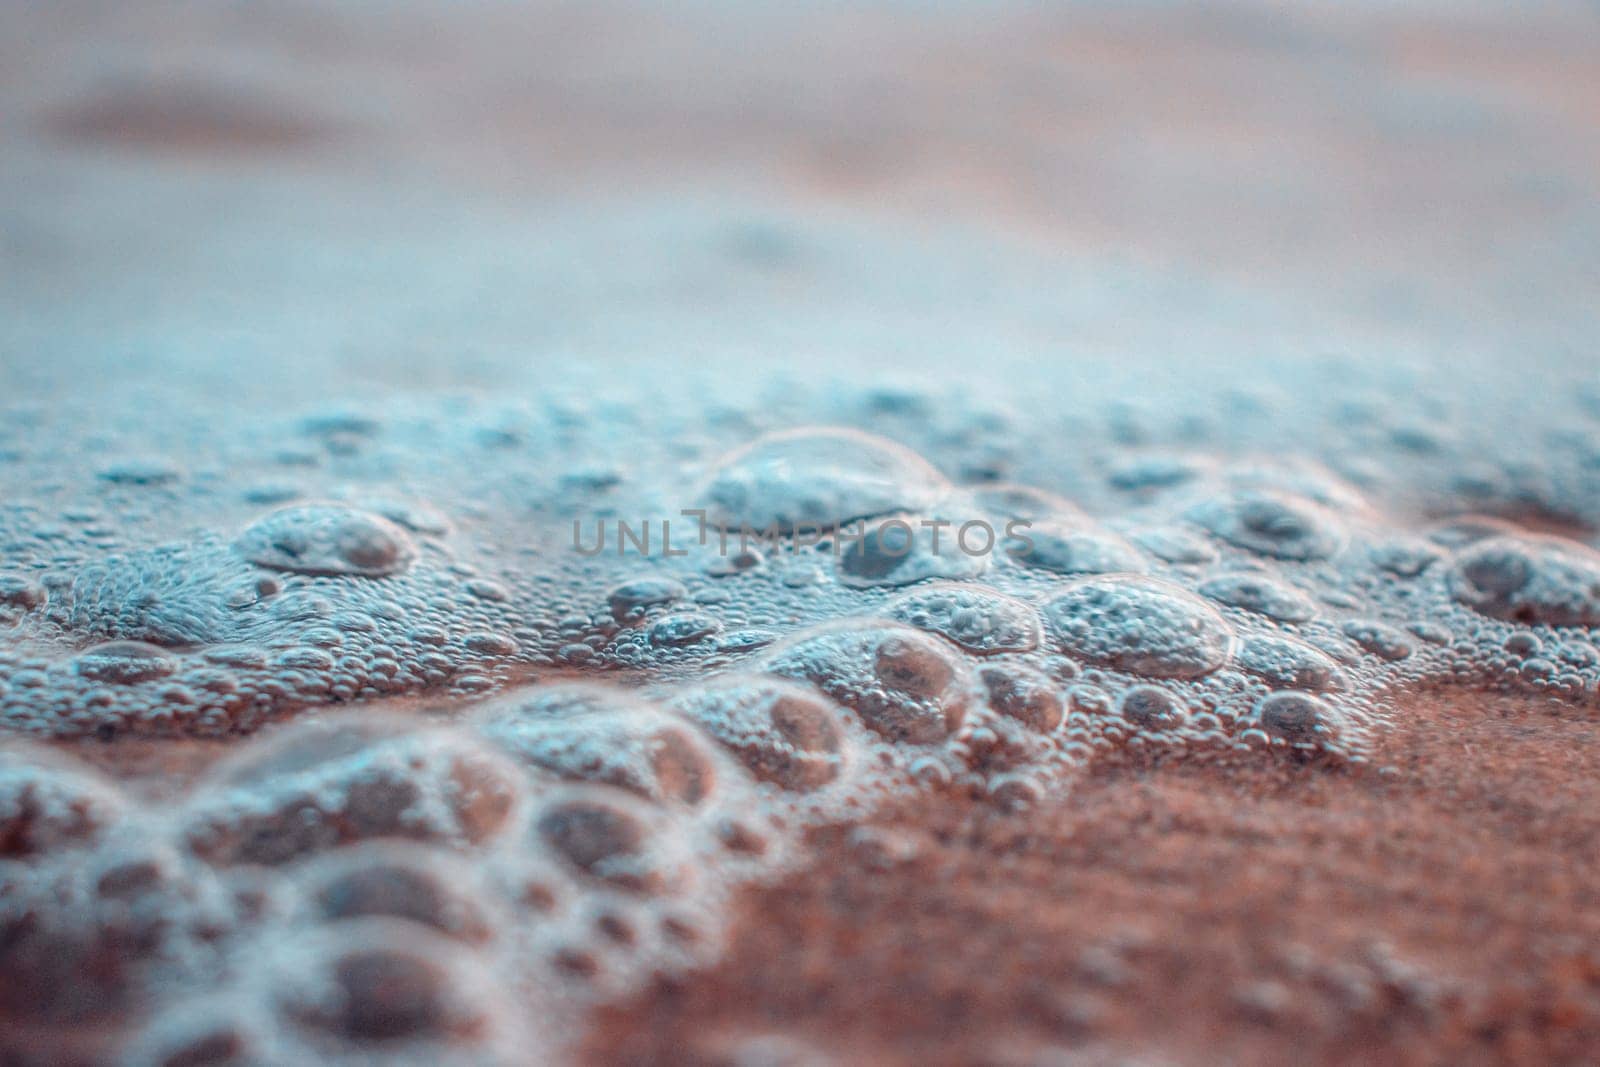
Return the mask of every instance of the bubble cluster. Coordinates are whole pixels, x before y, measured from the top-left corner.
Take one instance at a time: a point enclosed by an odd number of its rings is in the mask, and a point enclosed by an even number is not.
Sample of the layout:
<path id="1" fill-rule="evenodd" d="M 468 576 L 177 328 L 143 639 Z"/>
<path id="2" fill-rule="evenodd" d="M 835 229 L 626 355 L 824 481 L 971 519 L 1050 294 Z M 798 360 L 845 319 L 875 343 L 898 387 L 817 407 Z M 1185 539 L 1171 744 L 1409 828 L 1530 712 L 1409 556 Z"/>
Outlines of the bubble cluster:
<path id="1" fill-rule="evenodd" d="M 0 583 L 0 741 L 0 972 L 0 1032 L 83 1024 L 95 1037 L 90 1062 L 512 1063 L 561 1059 L 588 1006 L 716 956 L 737 888 L 800 861 L 813 826 L 857 819 L 927 789 L 1026 812 L 1101 760 L 1222 750 L 1295 767 L 1366 760 L 1393 716 L 1390 694 L 1415 684 L 1472 684 L 1588 701 L 1600 687 L 1600 557 L 1591 546 L 1482 514 L 1482 496 L 1424 527 L 1384 507 L 1395 487 L 1359 465 L 1314 462 L 1250 456 L 1188 424 L 1178 447 L 1140 448 L 1086 417 L 1060 425 L 1073 449 L 971 451 L 972 435 L 1010 434 L 1006 420 L 898 393 L 891 397 L 784 397 L 765 414 L 723 412 L 692 426 L 643 407 L 509 406 L 457 399 L 267 418 L 217 442 L 217 459 L 247 480 L 222 492 L 206 465 L 129 440 L 137 465 L 84 456 L 82 484 L 0 507 L 0 536 L 10 549 Z M 132 744 L 171 775 L 149 776 L 116 755 Z M 650 550 L 618 542 L 620 522 L 651 533 Z M 99 770 L 48 746 L 95 745 Z"/>

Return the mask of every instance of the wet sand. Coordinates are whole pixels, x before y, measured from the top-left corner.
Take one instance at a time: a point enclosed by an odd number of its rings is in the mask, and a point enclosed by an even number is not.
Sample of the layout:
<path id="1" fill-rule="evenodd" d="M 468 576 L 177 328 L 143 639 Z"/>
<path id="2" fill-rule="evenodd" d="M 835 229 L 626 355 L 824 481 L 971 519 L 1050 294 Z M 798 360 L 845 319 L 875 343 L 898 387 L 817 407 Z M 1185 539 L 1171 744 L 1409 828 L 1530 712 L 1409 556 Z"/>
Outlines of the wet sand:
<path id="1" fill-rule="evenodd" d="M 712 970 L 659 983 L 642 997 L 604 1013 L 586 1050 L 594 1062 L 695 1062 L 741 1064 L 832 1062 L 1033 1064 L 1120 1063 L 1589 1063 L 1600 1046 L 1600 723 L 1591 711 L 1481 695 L 1442 693 L 1404 698 L 1402 721 L 1364 769 L 1286 758 L 1191 757 L 1096 768 L 1066 797 L 1015 815 L 951 796 L 884 815 L 865 828 L 835 827 L 813 834 L 814 860 L 776 885 L 748 892 L 739 903 L 726 960 Z M 791 1038 L 794 1060 L 761 1054 L 783 1046 Z"/>

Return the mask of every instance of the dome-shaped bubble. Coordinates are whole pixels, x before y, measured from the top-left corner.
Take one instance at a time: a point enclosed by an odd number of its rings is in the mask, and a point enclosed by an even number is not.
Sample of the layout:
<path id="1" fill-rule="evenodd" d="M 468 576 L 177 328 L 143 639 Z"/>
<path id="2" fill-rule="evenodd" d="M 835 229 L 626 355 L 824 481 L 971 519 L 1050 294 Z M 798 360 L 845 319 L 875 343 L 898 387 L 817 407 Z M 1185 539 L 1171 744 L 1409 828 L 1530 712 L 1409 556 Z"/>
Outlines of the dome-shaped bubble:
<path id="1" fill-rule="evenodd" d="M 94 844 L 124 815 L 128 804 L 116 787 L 93 771 L 47 749 L 14 742 L 0 748 L 0 859 L 25 859 Z"/>
<path id="2" fill-rule="evenodd" d="M 1306 643 L 1289 638 L 1270 634 L 1251 634 L 1240 641 L 1235 658 L 1239 667 L 1264 679 L 1274 687 L 1321 690 L 1337 687 L 1339 683 L 1337 666 L 1328 655 Z"/>
<path id="3" fill-rule="evenodd" d="M 418 1052 L 430 1045 L 459 1048 L 483 1046 L 503 1024 L 496 1016 L 502 1007 L 483 966 L 453 942 L 417 925 L 382 919 L 369 919 L 323 930 L 293 946 L 294 963 L 285 965 L 276 985 L 276 999 L 280 1010 L 314 1041 L 329 1038 L 342 1045 L 389 1050 L 416 1042 Z"/>
<path id="4" fill-rule="evenodd" d="M 1415 642 L 1403 632 L 1373 619 L 1348 620 L 1341 627 L 1342 633 L 1365 651 L 1386 661 L 1395 662 L 1409 657 L 1415 651 Z"/>
<path id="5" fill-rule="evenodd" d="M 1130 576 L 1085 579 L 1070 585 L 1044 604 L 1043 614 L 1062 649 L 1085 659 L 1140 675 L 1162 678 L 1193 678 L 1212 672 L 1227 662 L 1233 638 L 1232 630 L 1217 611 L 1198 598 L 1167 582 Z"/>
<path id="6" fill-rule="evenodd" d="M 808 428 L 767 435 L 722 459 L 711 472 L 699 494 L 699 505 L 706 510 L 708 522 L 721 527 L 763 530 L 775 525 L 787 531 L 799 526 L 825 527 L 900 511 L 915 511 L 934 501 L 948 489 L 948 483 L 938 471 L 911 450 L 878 436 L 843 428 Z"/>
<path id="7" fill-rule="evenodd" d="M 660 893 L 678 884 L 684 874 L 681 851 L 671 828 L 658 809 L 621 790 L 600 786 L 573 786 L 557 791 L 542 799 L 533 816 L 535 838 L 582 875 L 617 888 L 640 893 Z"/>
<path id="8" fill-rule="evenodd" d="M 1556 537 L 1496 537 L 1473 542 L 1455 558 L 1449 573 L 1450 590 L 1458 601 L 1486 616 L 1512 622 L 1561 626 L 1600 626 L 1600 554 L 1580 544 Z"/>
<path id="9" fill-rule="evenodd" d="M 1065 708 L 1059 685 L 1040 671 L 1023 664 L 1009 663 L 986 664 L 979 669 L 979 677 L 985 688 L 989 706 L 995 711 L 1040 733 L 1047 733 L 1056 729 L 1064 720 Z"/>
<path id="10" fill-rule="evenodd" d="M 1361 492 L 1349 481 L 1321 463 L 1302 454 L 1280 452 L 1267 457 L 1259 457 L 1229 464 L 1218 473 L 1229 487 L 1246 492 L 1261 491 L 1284 494 L 1338 513 L 1365 512 L 1367 503 Z"/>
<path id="11" fill-rule="evenodd" d="M 1220 574 L 1201 583 L 1198 589 L 1201 595 L 1218 602 L 1282 622 L 1297 623 L 1308 621 L 1316 615 L 1316 608 L 1310 597 L 1280 580 L 1265 574 L 1253 572 Z"/>
<path id="12" fill-rule="evenodd" d="M 178 660 L 159 646 L 137 641 L 114 641 L 97 645 L 85 650 L 76 657 L 73 665 L 77 674 L 89 680 L 117 684 L 131 684 L 150 681 L 170 676 L 177 670 Z"/>
<path id="13" fill-rule="evenodd" d="M 1180 565 L 1195 565 L 1212 563 L 1217 559 L 1218 553 L 1209 540 L 1191 529 L 1176 524 L 1141 528 L 1130 533 L 1130 540 L 1140 548 L 1163 561 Z"/>
<path id="14" fill-rule="evenodd" d="M 421 924 L 459 940 L 475 943 L 487 941 L 493 933 L 485 905 L 471 891 L 473 872 L 449 853 L 398 841 L 375 841 L 354 845 L 315 860 L 297 873 L 302 893 L 314 915 L 325 922 L 384 916 Z"/>
<path id="15" fill-rule="evenodd" d="M 565 779 L 598 782 L 625 788 L 653 799 L 694 805 L 706 800 L 716 785 L 717 763 L 706 741 L 692 725 L 624 690 L 585 685 L 563 685 L 525 693 L 486 705 L 475 716 L 480 731 L 489 741 L 521 763 Z"/>
<path id="16" fill-rule="evenodd" d="M 1247 489 L 1220 496 L 1189 509 L 1188 517 L 1226 542 L 1266 556 L 1293 561 L 1309 561 L 1330 558 L 1344 546 L 1346 536 L 1342 525 L 1328 509 L 1310 500 L 1289 493 L 1258 489 Z"/>
<path id="17" fill-rule="evenodd" d="M 661 618 L 652 625 L 648 632 L 650 643 L 657 648 L 672 648 L 696 645 L 717 634 L 722 628 L 720 621 L 714 617 L 703 612 L 683 612 Z"/>
<path id="18" fill-rule="evenodd" d="M 1123 694 L 1118 706 L 1119 712 L 1126 721 L 1141 731 L 1160 732 L 1173 730 L 1182 725 L 1187 718 L 1187 711 L 1183 703 L 1174 694 L 1160 687 L 1151 685 L 1138 685 L 1132 687 Z"/>
<path id="19" fill-rule="evenodd" d="M 1040 623 L 1036 611 L 1024 602 L 981 586 L 953 584 L 940 584 L 904 594 L 889 603 L 882 611 L 885 616 L 942 636 L 971 652 L 981 655 L 1031 651 L 1039 645 Z"/>
<path id="20" fill-rule="evenodd" d="M 119 1052 L 119 1062 L 135 1067 L 240 1067 L 273 1062 L 271 1047 L 273 1043 L 267 1032 L 272 1029 L 255 1018 L 260 1012 L 241 997 L 231 1002 L 210 995 L 197 1003 L 193 1000 L 155 1019 Z"/>
<path id="21" fill-rule="evenodd" d="M 617 623 L 628 623 L 642 615 L 648 608 L 672 603 L 686 598 L 689 592 L 682 583 L 674 579 L 662 576 L 643 576 L 617 584 L 607 594 L 608 607 Z"/>
<path id="22" fill-rule="evenodd" d="M 520 775 L 502 758 L 459 730 L 418 729 L 403 720 L 353 714 L 297 723 L 255 743 L 217 767 L 196 792 L 181 815 L 182 831 L 194 852 L 215 863 L 279 864 L 357 841 L 388 837 L 432 842 L 453 847 L 478 847 L 505 829 L 523 793 Z"/>
<path id="23" fill-rule="evenodd" d="M 944 739 L 961 724 L 975 689 L 969 670 L 952 648 L 923 632 L 894 622 L 863 620 L 823 627 L 800 635 L 772 651 L 763 663 L 768 672 L 809 682 L 839 703 L 853 710 L 865 725 L 891 741 L 930 745 Z"/>
<path id="24" fill-rule="evenodd" d="M 1015 520 L 1031 523 L 1053 518 L 1065 520 L 1082 520 L 1084 516 L 1078 506 L 1065 497 L 1031 486 L 1012 483 L 995 483 L 972 490 L 973 498 L 978 505 L 992 516 L 1005 520 Z"/>
<path id="25" fill-rule="evenodd" d="M 47 591 L 42 584 L 22 574 L 0 572 L 0 625 L 8 625 L 16 622 L 25 614 L 38 608 L 46 603 L 48 596 Z"/>
<path id="26" fill-rule="evenodd" d="M 842 547 L 839 556 L 839 576 L 845 584 L 860 587 L 906 585 L 929 579 L 971 579 L 986 572 L 996 537 L 987 523 L 964 516 L 958 507 L 947 510 L 921 515 L 898 516 L 866 524 L 857 537 L 854 532 L 840 533 Z"/>
<path id="27" fill-rule="evenodd" d="M 13 1052 L 6 1045 L 16 1023 L 79 1025 L 112 1020 L 135 1000 L 139 976 L 162 941 L 152 929 L 119 927 L 95 922 L 84 901 L 69 894 L 71 890 L 28 883 L 10 884 L 0 883 L 0 974 L 6 979 L 0 982 L 0 1059 Z"/>
<path id="28" fill-rule="evenodd" d="M 1027 566 L 1062 574 L 1102 574 L 1122 572 L 1142 572 L 1148 569 L 1145 559 L 1133 545 L 1113 533 L 1069 521 L 1045 519 L 1018 530 L 1007 543 L 1007 552 L 1011 558 Z"/>
<path id="29" fill-rule="evenodd" d="M 1173 488 L 1192 481 L 1208 471 L 1212 466 L 1202 457 L 1175 455 L 1149 455 L 1135 458 L 1117 465 L 1109 473 L 1107 480 L 1112 487 L 1127 492 L 1151 493 Z"/>
<path id="30" fill-rule="evenodd" d="M 1297 746 L 1324 744 L 1337 739 L 1341 723 L 1340 716 L 1327 702 L 1308 692 L 1284 691 L 1271 694 L 1261 699 L 1255 707 L 1255 718 L 1268 735 Z"/>
<path id="31" fill-rule="evenodd" d="M 1373 546 L 1370 551 L 1374 564 L 1383 570 L 1402 578 L 1414 578 L 1443 557 L 1445 553 L 1436 546 L 1418 538 L 1396 537 Z"/>
<path id="32" fill-rule="evenodd" d="M 804 792 L 824 787 L 837 779 L 846 761 L 847 739 L 841 725 L 842 709 L 814 690 L 774 678 L 748 677 L 725 679 L 687 689 L 672 699 L 669 707 L 691 719 L 728 750 L 757 778 L 787 790 Z"/>
<path id="33" fill-rule="evenodd" d="M 1427 530 L 1427 539 L 1435 544 L 1451 550 L 1457 550 L 1479 542 L 1496 538 L 1516 538 L 1525 532 L 1511 521 L 1493 516 L 1468 514 L 1456 516 L 1434 525 Z"/>
<path id="34" fill-rule="evenodd" d="M 407 569 L 416 558 L 418 550 L 406 530 L 384 517 L 339 504 L 319 504 L 289 507 L 268 514 L 245 529 L 235 542 L 235 548 L 244 559 L 263 567 L 304 574 L 379 578 L 395 575 Z"/>

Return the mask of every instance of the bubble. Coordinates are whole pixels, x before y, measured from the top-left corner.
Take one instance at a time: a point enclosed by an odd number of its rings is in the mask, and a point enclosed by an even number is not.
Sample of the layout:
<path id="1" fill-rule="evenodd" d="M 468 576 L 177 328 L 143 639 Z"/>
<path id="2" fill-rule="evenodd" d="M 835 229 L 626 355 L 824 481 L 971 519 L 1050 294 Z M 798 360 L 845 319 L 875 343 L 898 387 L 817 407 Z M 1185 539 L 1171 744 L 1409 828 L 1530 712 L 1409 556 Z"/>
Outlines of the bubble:
<path id="1" fill-rule="evenodd" d="M 301 948 L 312 960 L 279 982 L 278 999 L 281 1010 L 302 1027 L 360 1046 L 383 1046 L 407 1041 L 473 1045 L 485 1040 L 496 1025 L 491 1016 L 498 1002 L 470 962 L 452 943 L 423 928 L 374 919 L 324 932 Z"/>
<path id="2" fill-rule="evenodd" d="M 1169 489 L 1192 481 L 1206 471 L 1206 464 L 1197 458 L 1178 456 L 1143 456 L 1120 464 L 1109 473 L 1108 482 L 1116 489 L 1131 492 L 1144 492 Z"/>
<path id="3" fill-rule="evenodd" d="M 949 487 L 942 475 L 914 452 L 881 437 L 849 429 L 809 428 L 768 435 L 725 457 L 714 467 L 698 496 L 709 522 L 719 527 L 764 530 L 773 525 L 790 530 L 798 526 L 821 527 L 875 517 L 898 511 L 915 511 L 939 498 Z"/>
<path id="4" fill-rule="evenodd" d="M 21 574 L 0 572 L 0 625 L 16 622 L 25 614 L 46 604 L 47 592 L 43 585 Z"/>
<path id="5" fill-rule="evenodd" d="M 1187 720 L 1187 712 L 1180 700 L 1165 689 L 1150 685 L 1137 685 L 1126 691 L 1119 702 L 1119 712 L 1127 722 L 1142 730 L 1157 732 L 1175 730 Z"/>
<path id="6" fill-rule="evenodd" d="M 1045 520 L 1035 523 L 1008 545 L 1009 557 L 1027 566 L 1063 574 L 1100 574 L 1122 572 L 1143 572 L 1148 567 L 1137 549 L 1123 539 L 1105 531 L 1089 529 L 1058 520 Z"/>
<path id="7" fill-rule="evenodd" d="M 1542 642 L 1535 635 L 1525 632 L 1519 632 L 1508 636 L 1503 644 L 1504 649 L 1517 657 L 1525 659 L 1539 655 L 1543 650 Z"/>
<path id="8" fill-rule="evenodd" d="M 435 536 L 441 536 L 450 532 L 452 525 L 448 516 L 437 508 L 425 502 L 378 497 L 360 499 L 357 503 L 359 507 L 376 514 L 396 524 L 413 533 Z"/>
<path id="9" fill-rule="evenodd" d="M 1212 563 L 1217 559 L 1218 553 L 1206 539 L 1190 530 L 1177 526 L 1160 526 L 1141 529 L 1131 534 L 1131 540 L 1145 551 L 1166 562 L 1181 565 L 1195 565 Z"/>
<path id="10" fill-rule="evenodd" d="M 516 653 L 518 648 L 517 643 L 511 638 L 503 634 L 485 631 L 465 634 L 461 640 L 461 646 L 469 652 L 482 656 L 496 658 L 510 657 Z"/>
<path id="11" fill-rule="evenodd" d="M 1282 622 L 1299 623 L 1308 621 L 1316 615 L 1316 608 L 1310 598 L 1291 586 L 1264 574 L 1247 572 L 1224 574 L 1208 579 L 1199 586 L 1198 590 L 1202 595 L 1215 601 Z"/>
<path id="12" fill-rule="evenodd" d="M 123 817 L 127 804 L 116 788 L 96 773 L 45 749 L 14 742 L 0 747 L 0 859 L 30 859 L 64 850 L 89 846 L 102 839 L 109 828 Z"/>
<path id="13" fill-rule="evenodd" d="M 1262 678 L 1275 687 L 1318 690 L 1334 687 L 1337 683 L 1337 666 L 1327 655 L 1305 643 L 1287 637 L 1259 634 L 1245 637 L 1238 647 L 1236 658 L 1239 667 Z"/>
<path id="14" fill-rule="evenodd" d="M 7 888 L 0 896 L 0 975 L 0 1020 L 64 1025 L 92 1023 L 114 1018 L 134 1000 L 138 972 L 151 947 L 123 931 L 101 928 L 55 893 L 42 893 L 37 887 Z M 0 1024 L 0 1035 L 11 1029 Z"/>
<path id="15" fill-rule="evenodd" d="M 867 525 L 859 537 L 850 537 L 839 557 L 839 573 L 845 584 L 860 587 L 906 585 L 929 579 L 970 579 L 987 571 L 993 536 L 965 525 L 971 520 L 938 516 L 903 516 Z M 974 539 L 963 544 L 963 528 Z"/>
<path id="16" fill-rule="evenodd" d="M 887 617 L 942 636 L 969 651 L 981 655 L 1033 651 L 1040 642 L 1040 622 L 1034 609 L 1024 602 L 979 586 L 951 584 L 935 586 L 904 594 L 887 604 L 883 611 Z"/>
<path id="17" fill-rule="evenodd" d="M 0 975 L 0 1018 L 61 1024 L 113 1022 L 138 1000 L 170 963 L 195 949 L 195 939 L 220 932 L 225 915 L 213 884 L 197 878 L 164 843 L 146 832 L 105 841 L 105 851 L 73 853 L 70 864 L 41 869 L 32 877 L 0 880 Z M 0 1026 L 0 1033 L 10 1037 L 8 1027 Z"/>
<path id="18" fill-rule="evenodd" d="M 176 672 L 178 661 L 160 647 L 138 641 L 115 641 L 94 646 L 79 654 L 73 663 L 78 675 L 90 680 L 118 684 L 133 684 L 167 677 Z"/>
<path id="19" fill-rule="evenodd" d="M 1516 524 L 1493 516 L 1475 515 L 1462 515 L 1435 525 L 1426 532 L 1428 540 L 1447 549 L 1457 550 L 1482 541 L 1499 538 L 1516 538 L 1523 532 Z"/>
<path id="20" fill-rule="evenodd" d="M 803 633 L 770 653 L 763 666 L 771 673 L 811 683 L 842 705 L 853 710 L 866 726 L 889 740 L 914 744 L 932 744 L 942 740 L 961 724 L 974 690 L 967 668 L 948 647 L 922 632 L 894 622 L 851 622 Z"/>
<path id="21" fill-rule="evenodd" d="M 1416 538 L 1395 538 L 1375 546 L 1371 551 L 1373 561 L 1379 568 L 1403 578 L 1414 578 L 1443 557 L 1444 553 L 1434 546 Z"/>
<path id="22" fill-rule="evenodd" d="M 146 1067 L 240 1067 L 269 1061 L 265 1051 L 266 1041 L 251 1029 L 226 1018 L 217 1018 L 207 1014 L 178 1023 L 162 1019 L 130 1049 L 124 1052 L 126 1062 Z"/>
<path id="23" fill-rule="evenodd" d="M 997 483 L 974 489 L 974 498 L 981 507 L 999 517 L 1031 523 L 1051 518 L 1063 518 L 1082 519 L 1082 513 L 1072 502 L 1061 496 L 1032 486 L 1010 483 Z"/>
<path id="24" fill-rule="evenodd" d="M 844 711 L 816 691 L 776 679 L 750 677 L 728 679 L 686 690 L 672 701 L 669 707 L 699 724 L 709 735 L 729 750 L 758 779 L 790 791 L 807 792 L 826 787 L 838 778 L 846 762 L 847 740 L 840 724 Z"/>
<path id="25" fill-rule="evenodd" d="M 658 894 L 677 882 L 681 872 L 659 812 L 626 792 L 592 785 L 572 788 L 544 799 L 534 817 L 536 837 L 582 874 L 625 891 Z"/>
<path id="26" fill-rule="evenodd" d="M 1308 561 L 1330 558 L 1343 547 L 1345 536 L 1342 526 L 1327 509 L 1312 501 L 1289 493 L 1266 490 L 1242 490 L 1209 501 L 1190 510 L 1188 517 L 1228 543 L 1265 555 L 1285 560 Z"/>
<path id="27" fill-rule="evenodd" d="M 1295 745 L 1306 745 L 1336 738 L 1340 723 L 1338 715 L 1331 706 L 1321 699 L 1309 693 L 1290 691 L 1284 691 L 1271 694 L 1261 699 L 1255 707 L 1255 717 L 1267 734 Z"/>
<path id="28" fill-rule="evenodd" d="M 484 737 L 522 763 L 570 780 L 598 782 L 621 787 L 653 799 L 696 805 L 705 800 L 716 786 L 716 761 L 707 743 L 691 725 L 627 692 L 596 686 L 571 685 L 555 687 L 487 705 L 475 716 Z"/>
<path id="29" fill-rule="evenodd" d="M 689 590 L 680 582 L 672 578 L 648 576 L 630 580 L 613 587 L 606 596 L 610 611 L 616 621 L 625 624 L 642 615 L 646 609 L 675 602 L 687 598 Z"/>
<path id="30" fill-rule="evenodd" d="M 471 883 L 470 872 L 444 853 L 386 841 L 351 846 L 316 862 L 301 874 L 305 895 L 321 919 L 335 921 L 379 916 L 416 922 L 459 940 L 475 943 L 487 941 L 493 934 L 483 905 L 465 890 Z"/>
<path id="31" fill-rule="evenodd" d="M 1343 633 L 1365 651 L 1389 662 L 1395 662 L 1408 658 L 1415 650 L 1414 642 L 1401 631 L 1374 620 L 1359 619 L 1346 621 L 1341 628 Z"/>
<path id="32" fill-rule="evenodd" d="M 260 566 L 302 574 L 380 578 L 402 573 L 416 560 L 417 548 L 405 530 L 384 517 L 337 504 L 294 506 L 273 512 L 247 527 L 234 544 L 241 557 Z"/>
<path id="33" fill-rule="evenodd" d="M 985 687 L 990 708 L 1040 733 L 1049 733 L 1061 725 L 1065 714 L 1064 704 L 1057 683 L 1039 671 L 1023 665 L 1006 663 L 985 665 L 979 669 L 979 677 Z"/>
<path id="34" fill-rule="evenodd" d="M 181 477 L 183 471 L 169 461 L 158 458 L 139 458 L 126 460 L 101 468 L 96 475 L 103 481 L 121 486 L 149 487 L 166 485 L 176 481 Z"/>
<path id="35" fill-rule="evenodd" d="M 1483 615 L 1511 622 L 1560 626 L 1600 626 L 1600 555 L 1578 543 L 1551 537 L 1510 537 L 1494 536 L 1472 543 L 1457 556 L 1450 570 L 1449 583 L 1455 599 Z"/>
<path id="36" fill-rule="evenodd" d="M 1069 585 L 1044 605 L 1045 618 L 1063 650 L 1091 661 L 1144 676 L 1162 678 L 1191 678 L 1210 673 L 1226 662 L 1233 639 L 1232 631 L 1215 609 L 1176 586 L 1153 579 L 1130 577 L 1089 578 Z"/>
<path id="37" fill-rule="evenodd" d="M 217 864 L 280 864 L 354 842 L 387 837 L 433 842 L 459 848 L 480 846 L 504 831 L 522 795 L 519 777 L 507 763 L 459 731 L 410 728 L 404 721 L 352 714 L 298 723 L 249 746 L 219 766 L 195 793 L 181 817 L 185 840 L 197 854 Z"/>
<path id="38" fill-rule="evenodd" d="M 650 627 L 649 636 L 651 644 L 660 647 L 679 647 L 697 644 L 721 631 L 721 623 L 714 617 L 698 612 L 688 612 L 664 617 Z"/>

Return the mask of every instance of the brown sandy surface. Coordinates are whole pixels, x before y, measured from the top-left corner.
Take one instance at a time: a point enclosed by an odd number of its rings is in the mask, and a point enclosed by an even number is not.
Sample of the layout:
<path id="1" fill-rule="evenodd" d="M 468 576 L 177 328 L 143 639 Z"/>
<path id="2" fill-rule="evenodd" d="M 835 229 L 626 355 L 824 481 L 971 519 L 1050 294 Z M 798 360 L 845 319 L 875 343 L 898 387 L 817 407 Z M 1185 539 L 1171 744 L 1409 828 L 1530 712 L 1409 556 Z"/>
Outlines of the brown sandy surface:
<path id="1" fill-rule="evenodd" d="M 1519 701 L 1450 694 L 1407 699 L 1402 723 L 1366 769 L 1257 758 L 1198 758 L 1096 769 L 1061 801 L 1013 815 L 953 798 L 886 815 L 870 828 L 833 828 L 815 835 L 815 858 L 799 871 L 742 899 L 726 960 L 711 972 L 663 982 L 606 1015 L 588 1050 L 594 1062 L 679 1062 L 688 1048 L 706 1062 L 765 1063 L 781 1049 L 851 1062 L 1026 1063 L 1085 1062 L 1593 1062 L 1600 1051 L 1600 726 L 1592 717 Z"/>

